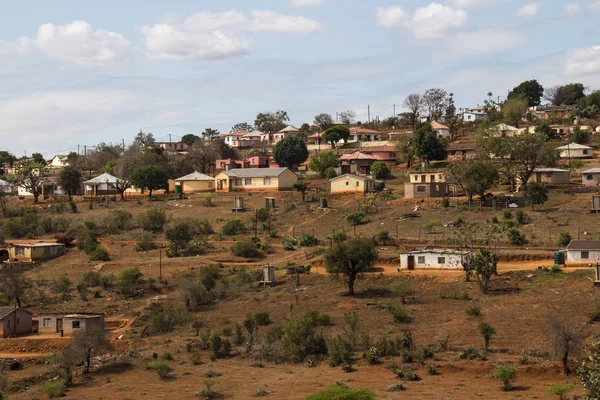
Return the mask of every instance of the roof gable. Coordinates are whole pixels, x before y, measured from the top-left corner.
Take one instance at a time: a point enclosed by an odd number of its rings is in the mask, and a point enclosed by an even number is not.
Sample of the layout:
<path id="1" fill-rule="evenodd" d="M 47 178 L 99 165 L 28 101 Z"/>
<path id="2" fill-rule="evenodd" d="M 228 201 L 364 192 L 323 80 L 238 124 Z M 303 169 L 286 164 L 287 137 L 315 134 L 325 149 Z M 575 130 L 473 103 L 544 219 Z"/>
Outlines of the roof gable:
<path id="1" fill-rule="evenodd" d="M 176 181 L 212 181 L 215 179 L 214 178 L 201 173 L 196 171 L 192 173 L 177 179 L 174 180 Z"/>

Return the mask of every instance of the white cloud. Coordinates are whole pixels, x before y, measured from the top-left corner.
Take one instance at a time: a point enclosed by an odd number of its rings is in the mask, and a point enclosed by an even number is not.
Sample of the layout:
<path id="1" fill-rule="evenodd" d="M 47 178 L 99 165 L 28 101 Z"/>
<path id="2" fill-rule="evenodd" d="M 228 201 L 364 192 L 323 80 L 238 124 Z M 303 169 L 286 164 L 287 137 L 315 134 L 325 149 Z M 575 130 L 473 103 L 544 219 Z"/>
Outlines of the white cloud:
<path id="1" fill-rule="evenodd" d="M 517 17 L 535 17 L 538 13 L 543 3 L 537 2 L 534 3 L 531 3 L 527 4 L 520 8 L 517 12 Z"/>
<path id="2" fill-rule="evenodd" d="M 318 22 L 302 17 L 290 16 L 268 11 L 252 10 L 252 20 L 239 11 L 233 10 L 227 12 L 217 13 L 199 13 L 188 16 L 183 22 L 178 22 L 175 17 L 153 25 L 142 26 L 141 31 L 145 38 L 145 45 L 150 57 L 157 59 L 186 60 L 221 60 L 243 55 L 251 52 L 253 45 L 253 40 L 249 33 L 263 31 L 291 34 L 308 34 L 323 30 L 323 26 Z"/>
<path id="3" fill-rule="evenodd" d="M 379 7 L 377 11 L 376 21 L 379 26 L 388 27 L 393 27 L 398 26 L 410 30 L 415 37 L 425 39 L 440 38 L 452 31 L 465 26 L 468 20 L 467 12 L 460 10 L 455 10 L 450 7 L 436 3 L 432 3 L 425 7 L 417 8 L 411 16 L 399 6 L 385 8 Z"/>
<path id="4" fill-rule="evenodd" d="M 387 27 L 399 26 L 401 23 L 405 22 L 408 18 L 408 13 L 404 9 L 399 6 L 394 6 L 390 7 L 377 7 L 376 22 L 378 26 Z"/>
<path id="5" fill-rule="evenodd" d="M 319 6 L 324 4 L 326 0 L 290 0 L 290 2 L 293 6 L 297 7 L 314 6 Z"/>
<path id="6" fill-rule="evenodd" d="M 599 45 L 586 48 L 574 50 L 569 54 L 565 69 L 568 76 L 576 76 L 588 74 L 596 74 L 600 73 L 600 45 Z"/>
<path id="7" fill-rule="evenodd" d="M 0 56 L 28 54 L 31 50 L 36 49 L 55 59 L 81 65 L 87 65 L 108 66 L 121 64 L 129 60 L 131 56 L 131 43 L 120 34 L 101 30 L 93 30 L 89 22 L 76 20 L 69 24 L 60 26 L 56 26 L 50 23 L 41 25 L 38 29 L 37 35 L 34 39 L 22 37 L 14 41 L 0 41 Z"/>
<path id="8" fill-rule="evenodd" d="M 600 10 L 600 0 L 595 0 L 591 5 L 590 3 L 590 8 Z"/>
<path id="9" fill-rule="evenodd" d="M 490 4 L 496 2 L 493 0 L 448 0 L 452 5 L 453 6 L 459 8 L 473 8 L 489 6 Z"/>
<path id="10" fill-rule="evenodd" d="M 308 34 L 318 32 L 324 29 L 322 25 L 318 22 L 301 16 L 291 16 L 280 14 L 275 12 L 260 10 L 256 10 L 252 11 L 253 18 L 252 25 L 254 30 L 261 31 L 268 31 L 281 33 L 298 34 Z"/>
<path id="11" fill-rule="evenodd" d="M 583 12 L 583 7 L 578 3 L 570 3 L 565 6 L 564 10 L 564 14 L 568 16 L 578 15 L 579 14 Z"/>
<path id="12" fill-rule="evenodd" d="M 448 57 L 458 57 L 478 55 L 495 54 L 502 53 L 523 46 L 527 41 L 527 35 L 521 32 L 512 30 L 487 30 L 483 30 L 470 32 L 462 32 L 448 39 L 448 46 L 440 46 L 444 50 L 441 50 L 442 55 L 446 49 Z"/>

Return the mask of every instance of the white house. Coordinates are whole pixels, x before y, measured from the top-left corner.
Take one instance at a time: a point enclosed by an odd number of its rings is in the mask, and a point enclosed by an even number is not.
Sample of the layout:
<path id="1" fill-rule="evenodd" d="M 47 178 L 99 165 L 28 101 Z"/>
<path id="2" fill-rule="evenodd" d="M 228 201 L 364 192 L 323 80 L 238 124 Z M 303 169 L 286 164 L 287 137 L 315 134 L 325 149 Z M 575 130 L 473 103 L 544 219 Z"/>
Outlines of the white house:
<path id="1" fill-rule="evenodd" d="M 568 159 L 569 158 L 593 158 L 594 155 L 592 147 L 579 144 L 573 142 L 564 146 L 556 148 L 560 153 L 560 157 Z"/>
<path id="2" fill-rule="evenodd" d="M 66 155 L 56 155 L 48 162 L 48 166 L 51 168 L 62 168 L 70 165 L 68 162 L 68 156 Z"/>
<path id="3" fill-rule="evenodd" d="M 436 269 L 459 270 L 463 270 L 470 261 L 472 256 L 472 253 L 468 251 L 464 251 L 444 249 L 432 249 L 428 250 L 418 250 L 405 253 L 400 255 L 400 269 L 408 270 L 425 269 Z"/>
<path id="4" fill-rule="evenodd" d="M 492 128 L 488 130 L 488 135 L 496 137 L 511 137 L 517 135 L 521 133 L 519 129 L 513 126 L 503 123 L 501 123 Z"/>
<path id="5" fill-rule="evenodd" d="M 567 263 L 593 263 L 600 262 L 600 240 L 572 240 L 566 249 Z"/>
<path id="6" fill-rule="evenodd" d="M 600 168 L 593 168 L 582 172 L 582 182 L 583 186 L 596 186 L 600 185 Z"/>
<path id="7" fill-rule="evenodd" d="M 449 127 L 438 122 L 435 121 L 431 123 L 432 128 L 436 131 L 438 132 L 439 136 L 444 137 L 444 138 L 449 136 L 450 132 L 450 128 Z"/>
<path id="8" fill-rule="evenodd" d="M 554 168 L 535 168 L 531 177 L 531 182 L 550 184 L 570 184 L 570 171 L 562 169 Z"/>
<path id="9" fill-rule="evenodd" d="M 299 131 L 296 127 L 290 125 L 285 128 L 274 134 L 273 135 L 273 144 L 276 144 L 283 140 L 284 138 L 297 135 Z"/>

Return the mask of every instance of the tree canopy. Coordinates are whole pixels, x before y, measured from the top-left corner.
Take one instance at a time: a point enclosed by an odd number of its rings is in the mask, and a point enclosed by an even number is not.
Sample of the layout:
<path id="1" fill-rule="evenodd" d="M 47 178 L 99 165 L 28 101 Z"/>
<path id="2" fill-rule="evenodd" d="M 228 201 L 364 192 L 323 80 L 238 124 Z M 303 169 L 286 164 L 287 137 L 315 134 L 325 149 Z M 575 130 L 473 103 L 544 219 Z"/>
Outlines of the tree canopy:
<path id="1" fill-rule="evenodd" d="M 445 90 L 438 88 L 433 88 L 426 91 L 423 95 L 421 100 L 422 108 L 427 114 L 431 121 L 436 121 L 440 119 L 443 114 L 444 116 L 447 106 L 448 108 L 448 94 Z"/>
<path id="2" fill-rule="evenodd" d="M 314 117 L 314 124 L 320 128 L 323 131 L 327 130 L 333 123 L 333 119 L 331 115 L 326 113 L 322 113 L 317 115 Z"/>
<path id="3" fill-rule="evenodd" d="M 523 98 L 516 97 L 510 99 L 506 101 L 502 108 L 505 123 L 518 127 L 522 124 L 523 118 L 527 112 L 528 106 L 527 100 Z"/>
<path id="4" fill-rule="evenodd" d="M 348 294 L 354 295 L 354 285 L 358 274 L 369 271 L 372 267 L 377 258 L 377 250 L 376 243 L 372 238 L 356 237 L 343 242 L 338 242 L 325 252 L 324 259 L 326 268 L 329 273 L 336 274 L 344 274 L 348 279 Z"/>
<path id="5" fill-rule="evenodd" d="M 255 128 L 251 125 L 245 122 L 235 124 L 231 129 L 231 132 L 239 131 L 243 131 L 252 132 L 254 129 Z"/>
<path id="6" fill-rule="evenodd" d="M 219 130 L 211 128 L 206 128 L 202 133 L 203 138 L 207 139 L 209 140 L 219 136 L 220 134 Z"/>
<path id="7" fill-rule="evenodd" d="M 287 111 L 279 110 L 275 112 L 267 112 L 258 114 L 254 123 L 256 129 L 263 132 L 270 133 L 277 132 L 283 129 L 288 125 L 285 123 L 289 121 L 289 117 Z"/>
<path id="8" fill-rule="evenodd" d="M 323 152 L 316 156 L 311 158 L 309 164 L 309 169 L 315 172 L 319 173 L 321 178 L 324 178 L 328 169 L 334 168 L 339 165 L 339 155 L 332 151 L 327 152 Z"/>
<path id="9" fill-rule="evenodd" d="M 39 197 L 43 191 L 43 185 L 47 178 L 48 174 L 48 170 L 45 162 L 41 163 L 30 161 L 23 164 L 12 176 L 13 181 L 24 188 L 34 196 L 34 203 L 38 203 Z"/>
<path id="10" fill-rule="evenodd" d="M 194 134 L 186 134 L 181 137 L 181 142 L 182 142 L 189 146 L 193 145 L 196 141 L 200 140 L 200 137 Z"/>
<path id="11" fill-rule="evenodd" d="M 518 98 L 525 99 L 529 106 L 535 106 L 540 105 L 542 97 L 544 93 L 544 89 L 542 85 L 536 80 L 530 80 L 523 82 L 516 87 L 511 90 L 508 95 L 508 100 Z"/>
<path id="12" fill-rule="evenodd" d="M 440 139 L 437 131 L 434 131 L 430 123 L 425 123 L 416 129 L 413 136 L 413 146 L 414 152 L 420 159 L 424 161 L 443 160 L 447 157 L 447 153 L 445 149 L 446 145 Z"/>
<path id="13" fill-rule="evenodd" d="M 413 93 L 408 95 L 405 99 L 403 103 L 404 107 L 409 111 L 405 113 L 407 118 L 409 119 L 411 124 L 414 129 L 418 121 L 420 114 L 422 106 L 422 100 L 421 95 L 417 93 Z"/>
<path id="14" fill-rule="evenodd" d="M 309 154 L 305 143 L 300 138 L 293 136 L 285 138 L 275 145 L 273 152 L 274 160 L 281 166 L 291 168 L 299 165 L 307 160 Z"/>
<path id="15" fill-rule="evenodd" d="M 544 98 L 549 101 L 555 106 L 566 105 L 576 105 L 582 99 L 586 97 L 585 92 L 585 86 L 581 83 L 571 83 L 566 85 L 560 86 L 554 86 L 546 89 L 544 93 Z"/>
<path id="16" fill-rule="evenodd" d="M 323 139 L 326 143 L 330 143 L 335 149 L 335 144 L 341 140 L 345 142 L 349 139 L 350 135 L 350 131 L 348 127 L 343 125 L 336 125 L 326 130 L 323 134 Z"/>
<path id="17" fill-rule="evenodd" d="M 164 189 L 167 190 L 168 188 L 169 171 L 165 167 L 156 165 L 145 165 L 147 166 L 142 166 L 135 169 L 131 178 L 131 181 L 133 185 L 142 190 L 149 190 L 149 197 L 151 197 L 154 190 Z"/>
<path id="18" fill-rule="evenodd" d="M 58 179 L 58 183 L 67 194 L 70 202 L 73 196 L 79 189 L 82 185 L 82 175 L 80 171 L 76 168 L 72 166 L 66 166 L 60 171 Z"/>
<path id="19" fill-rule="evenodd" d="M 536 182 L 528 183 L 524 190 L 524 196 L 530 205 L 531 203 L 532 210 L 534 210 L 534 205 L 540 205 L 545 203 L 548 199 L 548 189 L 541 183 Z"/>

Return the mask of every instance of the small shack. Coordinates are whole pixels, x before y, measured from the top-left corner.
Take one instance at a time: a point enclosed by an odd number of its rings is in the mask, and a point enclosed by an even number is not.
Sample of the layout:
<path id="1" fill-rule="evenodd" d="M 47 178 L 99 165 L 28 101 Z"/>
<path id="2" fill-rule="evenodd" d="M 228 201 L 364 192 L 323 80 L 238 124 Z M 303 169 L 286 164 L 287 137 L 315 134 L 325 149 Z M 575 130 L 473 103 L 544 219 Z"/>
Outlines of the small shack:
<path id="1" fill-rule="evenodd" d="M 104 316 L 100 314 L 39 314 L 39 333 L 52 334 L 58 334 L 62 333 L 66 336 L 72 336 L 74 332 L 80 329 L 87 329 L 97 327 L 104 329 Z"/>
<path id="2" fill-rule="evenodd" d="M 94 178 L 84 182 L 84 194 L 87 195 L 99 196 L 102 195 L 114 195 L 119 193 L 116 187 L 120 179 L 114 176 L 107 173 L 104 173 Z"/>
<path id="3" fill-rule="evenodd" d="M 549 184 L 570 184 L 570 171 L 556 168 L 535 168 L 531 177 L 531 181 L 533 182 Z"/>
<path id="4" fill-rule="evenodd" d="M 600 240 L 572 240 L 567 247 L 566 252 L 566 260 L 567 264 L 578 263 L 588 263 L 586 264 L 600 262 Z"/>
<path id="5" fill-rule="evenodd" d="M 600 168 L 592 168 L 582 172 L 582 182 L 583 186 L 596 186 L 600 185 Z"/>
<path id="6" fill-rule="evenodd" d="M 57 243 L 32 243 L 28 244 L 12 244 L 8 249 L 9 259 L 13 261 L 24 262 L 35 262 L 44 261 L 59 257 L 65 254 L 65 245 Z M 2 253 L 0 253 L 0 257 L 2 257 Z"/>
<path id="7" fill-rule="evenodd" d="M 32 313 L 23 308 L 17 307 L 0 307 L 0 338 L 6 338 L 31 333 L 32 329 Z"/>
<path id="8" fill-rule="evenodd" d="M 330 179 L 329 183 L 331 194 L 352 193 L 366 193 L 376 191 L 376 184 L 375 180 L 369 177 L 350 174 L 346 174 Z"/>
<path id="9" fill-rule="evenodd" d="M 405 253 L 400 255 L 400 269 L 408 270 L 429 269 L 452 270 L 463 270 L 470 261 L 472 256 L 471 251 L 466 251 L 443 249 L 429 249 L 425 250 L 417 250 Z"/>
<path id="10" fill-rule="evenodd" d="M 566 159 L 575 158 L 594 158 L 593 148 L 589 146 L 579 144 L 574 142 L 557 148 L 555 149 L 559 151 L 560 158 Z"/>

